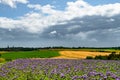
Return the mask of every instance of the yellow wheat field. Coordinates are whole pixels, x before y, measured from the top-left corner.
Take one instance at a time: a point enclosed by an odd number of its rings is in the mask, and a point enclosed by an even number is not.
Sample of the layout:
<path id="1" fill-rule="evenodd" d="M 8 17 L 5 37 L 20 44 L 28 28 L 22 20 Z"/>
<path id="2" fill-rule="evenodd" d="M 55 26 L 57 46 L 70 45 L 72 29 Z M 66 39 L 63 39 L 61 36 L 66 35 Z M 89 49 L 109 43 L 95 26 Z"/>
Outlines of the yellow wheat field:
<path id="1" fill-rule="evenodd" d="M 85 59 L 87 56 L 91 56 L 94 57 L 98 55 L 103 55 L 101 56 L 109 55 L 111 53 L 103 52 L 96 52 L 82 51 L 60 51 L 59 54 L 60 52 L 61 56 L 55 57 L 53 58 L 59 58 L 63 59 L 61 58 L 70 59 L 79 59 L 77 58 L 81 59 Z"/>

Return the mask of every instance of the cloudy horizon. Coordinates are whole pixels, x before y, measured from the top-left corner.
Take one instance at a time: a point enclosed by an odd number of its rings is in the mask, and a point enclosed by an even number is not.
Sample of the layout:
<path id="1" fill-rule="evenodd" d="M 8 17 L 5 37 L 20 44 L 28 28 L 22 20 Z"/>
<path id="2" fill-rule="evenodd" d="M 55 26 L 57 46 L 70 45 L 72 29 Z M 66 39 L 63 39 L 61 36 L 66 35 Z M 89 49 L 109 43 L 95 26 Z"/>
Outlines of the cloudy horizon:
<path id="1" fill-rule="evenodd" d="M 21 47 L 40 47 L 55 46 L 76 47 L 80 46 L 91 47 L 115 47 L 120 46 L 120 1 L 118 0 L 107 0 L 103 1 L 99 0 L 59 0 L 46 0 L 42 1 L 38 0 L 0 0 L 0 47 L 12 46 Z"/>

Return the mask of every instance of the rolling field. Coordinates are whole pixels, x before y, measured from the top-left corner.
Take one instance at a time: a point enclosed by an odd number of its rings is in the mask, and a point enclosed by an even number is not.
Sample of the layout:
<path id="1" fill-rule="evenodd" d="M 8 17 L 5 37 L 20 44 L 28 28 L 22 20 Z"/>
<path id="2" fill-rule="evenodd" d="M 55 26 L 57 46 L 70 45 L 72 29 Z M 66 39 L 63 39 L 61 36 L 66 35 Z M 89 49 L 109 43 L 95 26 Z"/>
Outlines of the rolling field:
<path id="1" fill-rule="evenodd" d="M 1 56 L 0 57 L 5 59 L 9 59 L 14 60 L 12 59 L 27 58 L 57 58 L 55 59 L 59 58 L 58 59 L 60 58 L 63 59 L 61 58 L 66 59 L 84 59 L 88 56 L 92 56 L 93 57 L 101 55 L 103 56 L 111 54 L 111 52 L 115 52 L 120 53 L 120 50 L 115 50 L 107 49 L 103 50 L 102 48 L 102 50 L 98 49 L 56 49 L 46 50 L 48 49 L 44 50 L 30 51 L 16 51 L 16 52 L 14 51 L 10 52 L 6 52 L 4 51 L 0 52 Z"/>

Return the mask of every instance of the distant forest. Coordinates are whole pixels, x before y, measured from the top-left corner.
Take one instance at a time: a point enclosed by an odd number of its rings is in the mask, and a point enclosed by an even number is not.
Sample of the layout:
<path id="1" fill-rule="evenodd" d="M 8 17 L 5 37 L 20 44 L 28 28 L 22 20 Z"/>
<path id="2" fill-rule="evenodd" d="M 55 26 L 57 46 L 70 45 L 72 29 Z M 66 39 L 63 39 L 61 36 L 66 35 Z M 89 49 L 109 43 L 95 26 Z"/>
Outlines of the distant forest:
<path id="1" fill-rule="evenodd" d="M 120 47 L 40 47 L 36 48 L 32 47 L 34 48 L 26 47 L 9 47 L 9 46 L 5 48 L 0 48 L 0 51 L 31 51 L 38 50 L 51 49 L 109 49 L 120 50 Z"/>

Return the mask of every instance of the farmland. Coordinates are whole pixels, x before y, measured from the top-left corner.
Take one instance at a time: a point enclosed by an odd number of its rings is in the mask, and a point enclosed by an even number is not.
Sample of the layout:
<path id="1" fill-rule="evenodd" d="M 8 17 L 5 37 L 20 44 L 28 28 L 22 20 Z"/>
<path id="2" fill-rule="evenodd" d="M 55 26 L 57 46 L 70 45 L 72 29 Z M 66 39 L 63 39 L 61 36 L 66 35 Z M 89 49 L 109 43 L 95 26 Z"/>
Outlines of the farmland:
<path id="1" fill-rule="evenodd" d="M 7 52 L 3 54 L 1 54 L 1 57 L 7 59 L 11 59 L 11 60 L 15 59 L 24 58 L 48 58 L 58 56 L 60 56 L 58 52 L 59 51 L 55 51 L 51 50 L 52 51 L 46 50 L 39 50 L 35 51 L 20 51 L 16 52 L 18 51 Z"/>
<path id="2" fill-rule="evenodd" d="M 98 55 L 106 56 L 107 55 L 111 54 L 111 52 L 113 52 L 120 53 L 120 50 L 108 49 L 68 49 L 46 49 L 42 50 L 24 51 L 4 51 L 0 52 L 1 56 L 0 60 L 5 60 L 3 59 L 7 60 L 1 63 L 0 64 L 0 80 L 57 80 L 55 79 L 60 80 L 120 80 L 120 61 L 118 60 L 88 60 L 84 59 L 88 56 L 90 56 L 94 57 Z"/>
<path id="3" fill-rule="evenodd" d="M 58 58 L 64 59 L 62 58 L 67 59 L 84 59 L 88 56 L 92 56 L 93 57 L 101 55 L 103 56 L 111 54 L 111 52 L 113 52 L 120 53 L 120 50 L 108 49 L 43 49 L 45 50 L 40 50 L 26 51 L 1 51 L 0 54 L 1 56 L 0 57 L 8 60 L 13 60 L 21 58 L 53 58 L 60 59 Z"/>
<path id="4" fill-rule="evenodd" d="M 60 52 L 61 56 L 55 57 L 53 58 L 67 58 L 80 59 L 84 59 L 88 56 L 90 56 L 94 57 L 98 55 L 102 55 L 103 56 L 111 54 L 107 52 L 97 52 L 83 51 L 60 51 L 59 54 Z"/>

